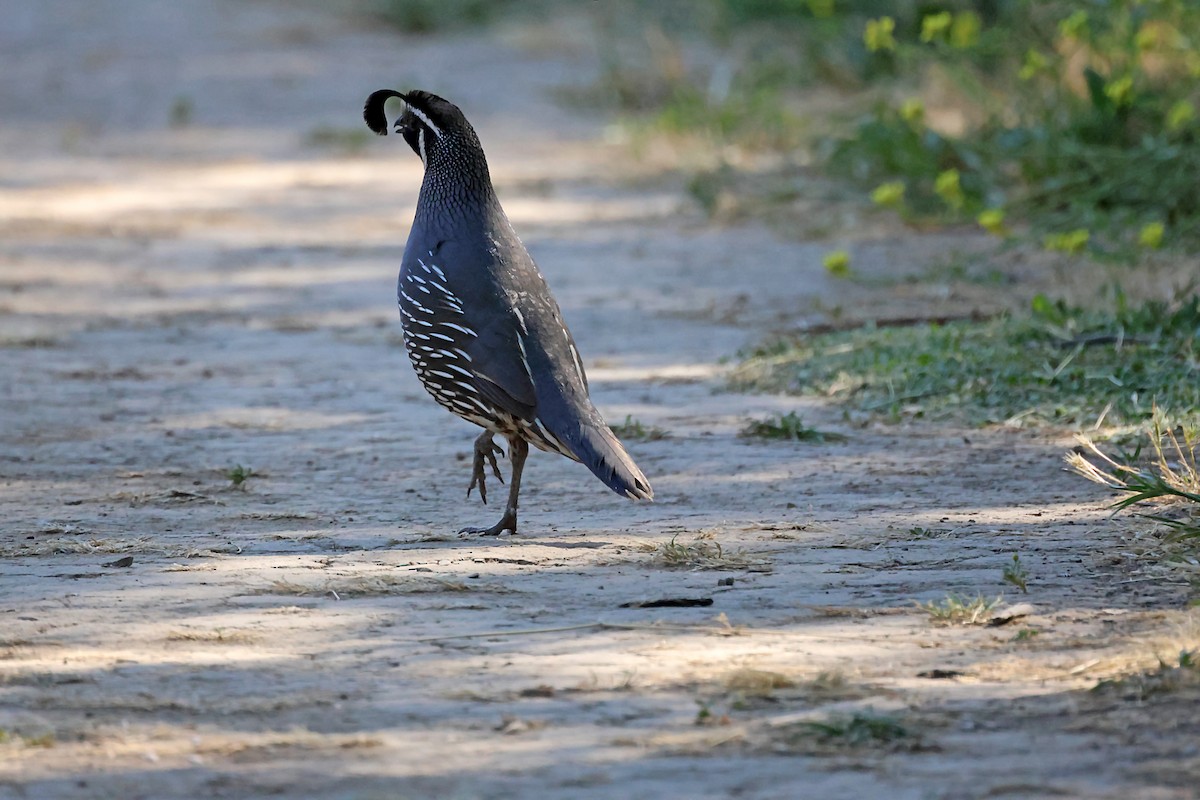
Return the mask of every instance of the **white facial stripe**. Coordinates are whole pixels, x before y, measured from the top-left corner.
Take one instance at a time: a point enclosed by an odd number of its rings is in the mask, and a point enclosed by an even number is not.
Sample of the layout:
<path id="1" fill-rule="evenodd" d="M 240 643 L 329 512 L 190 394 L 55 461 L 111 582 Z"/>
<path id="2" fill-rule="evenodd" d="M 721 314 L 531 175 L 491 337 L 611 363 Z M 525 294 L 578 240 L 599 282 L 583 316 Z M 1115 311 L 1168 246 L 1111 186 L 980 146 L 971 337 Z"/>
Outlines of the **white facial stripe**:
<path id="1" fill-rule="evenodd" d="M 406 111 L 411 113 L 416 117 L 436 135 L 440 139 L 442 135 L 441 131 L 430 119 L 425 113 L 409 104 L 406 103 Z"/>
<path id="2" fill-rule="evenodd" d="M 425 128 L 419 128 L 418 134 L 419 154 L 423 165 L 428 166 L 427 159 L 425 141 Z"/>
<path id="3" fill-rule="evenodd" d="M 398 132 L 400 129 L 400 122 L 405 113 L 410 113 L 423 123 L 427 128 L 433 132 L 436 137 L 440 139 L 442 136 L 442 132 L 438 126 L 433 123 L 427 114 L 406 102 L 400 101 L 404 103 L 402 112 L 393 125 Z"/>

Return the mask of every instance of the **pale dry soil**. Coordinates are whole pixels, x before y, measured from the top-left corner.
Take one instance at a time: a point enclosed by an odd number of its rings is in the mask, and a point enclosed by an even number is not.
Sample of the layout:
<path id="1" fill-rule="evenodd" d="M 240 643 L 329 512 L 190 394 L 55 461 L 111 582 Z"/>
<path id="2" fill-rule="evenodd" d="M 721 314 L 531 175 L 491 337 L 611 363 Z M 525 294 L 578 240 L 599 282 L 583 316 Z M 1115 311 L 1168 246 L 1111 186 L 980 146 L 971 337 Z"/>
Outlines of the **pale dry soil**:
<path id="1" fill-rule="evenodd" d="M 593 119 L 554 105 L 554 88 L 592 79 L 586 50 L 531 34 L 410 38 L 318 10 L 255 2 L 53 2 L 15 3 L 3 19 L 0 154 L 0 798 L 752 797 L 757 798 L 1195 797 L 1198 759 L 1193 719 L 1172 701 L 1087 692 L 1099 679 L 1147 667 L 1198 637 L 1178 586 L 1140 578 L 1103 494 L 1061 469 L 1066 434 L 844 423 L 840 410 L 815 401 L 723 393 L 726 359 L 770 332 L 846 303 L 865 315 L 991 311 L 1002 299 L 924 282 L 864 292 L 825 277 L 819 259 L 829 244 L 793 241 L 753 226 L 709 227 L 670 180 L 656 180 Z M 438 409 L 415 382 L 399 341 L 393 279 L 420 178 L 420 162 L 396 139 L 316 147 L 313 130 L 357 131 L 361 99 L 390 85 L 432 88 L 458 101 L 478 124 L 509 212 L 554 287 L 586 359 L 596 402 L 613 422 L 631 416 L 670 435 L 628 444 L 658 492 L 655 504 L 632 504 L 606 492 L 582 467 L 535 452 L 526 474 L 521 535 L 492 541 L 456 536 L 458 526 L 492 522 L 499 509 L 464 498 L 473 428 Z M 865 268 L 920 274 L 938 254 L 973 243 L 946 236 L 859 241 L 854 257 Z M 1006 597 L 1005 626 L 936 626 L 916 605 L 951 593 Z M 746 420 L 789 410 L 850 440 L 826 445 L 749 441 L 736 435 Z M 889 717 L 907 735 L 857 743 L 815 736 L 804 724 L 857 714 Z M 1030 574 L 1027 597 L 1000 578 L 1015 551 Z M 708 555 L 701 570 L 665 561 L 671 541 Z M 711 606 L 639 608 L 623 604 L 672 598 L 711 599 Z M 254 471 L 239 489 L 225 475 L 236 463 Z"/>

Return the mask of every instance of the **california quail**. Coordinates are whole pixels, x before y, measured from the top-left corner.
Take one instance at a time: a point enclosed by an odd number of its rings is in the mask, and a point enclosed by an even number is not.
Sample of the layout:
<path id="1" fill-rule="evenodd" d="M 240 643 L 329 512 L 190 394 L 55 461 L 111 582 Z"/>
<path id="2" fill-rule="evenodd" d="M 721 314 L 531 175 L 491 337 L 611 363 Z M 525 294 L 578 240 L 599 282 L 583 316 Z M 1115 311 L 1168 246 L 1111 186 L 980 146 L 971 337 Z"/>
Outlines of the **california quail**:
<path id="1" fill-rule="evenodd" d="M 461 532 L 493 535 L 516 530 L 519 487 L 529 444 L 583 463 L 613 491 L 633 499 L 652 499 L 650 484 L 591 402 L 579 352 L 541 273 L 513 229 L 495 193 L 480 140 L 458 107 L 442 98 L 423 91 L 378 90 L 370 95 L 364 107 L 364 121 L 375 134 L 387 135 L 386 101 L 397 97 L 404 105 L 394 127 L 423 161 L 425 173 L 398 280 L 398 299 L 405 347 L 423 385 L 440 405 L 486 430 L 475 440 L 472 477 L 466 494 L 476 487 L 486 505 L 485 466 L 503 482 L 496 461 L 495 433 L 507 438 L 512 470 L 508 501 L 500 522 L 487 529 L 467 528 Z"/>

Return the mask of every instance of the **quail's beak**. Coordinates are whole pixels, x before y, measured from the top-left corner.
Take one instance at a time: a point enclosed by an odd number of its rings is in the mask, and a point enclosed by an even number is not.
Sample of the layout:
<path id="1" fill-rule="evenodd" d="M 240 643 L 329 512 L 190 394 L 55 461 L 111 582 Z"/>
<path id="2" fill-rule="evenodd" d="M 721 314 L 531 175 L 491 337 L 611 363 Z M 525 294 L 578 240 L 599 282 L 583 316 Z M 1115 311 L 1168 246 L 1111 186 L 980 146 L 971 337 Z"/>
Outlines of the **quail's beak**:
<path id="1" fill-rule="evenodd" d="M 401 133 L 404 126 L 403 124 L 409 113 L 409 106 L 405 98 L 403 96 L 396 98 L 401 102 L 400 112 L 393 123 L 393 130 L 397 133 Z"/>

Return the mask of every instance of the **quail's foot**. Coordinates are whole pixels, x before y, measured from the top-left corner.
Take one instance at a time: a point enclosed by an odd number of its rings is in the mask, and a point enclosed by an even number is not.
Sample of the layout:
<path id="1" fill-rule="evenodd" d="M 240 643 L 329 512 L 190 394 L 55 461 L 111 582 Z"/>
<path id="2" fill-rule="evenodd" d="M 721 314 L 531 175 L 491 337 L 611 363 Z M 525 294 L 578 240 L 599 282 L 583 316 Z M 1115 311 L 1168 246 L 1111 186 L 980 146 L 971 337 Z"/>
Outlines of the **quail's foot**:
<path id="1" fill-rule="evenodd" d="M 491 432 L 486 431 L 475 439 L 472 477 L 467 492 L 468 499 L 472 491 L 477 485 L 482 502 L 487 505 L 486 476 L 485 462 L 489 464 L 496 478 L 503 484 L 504 480 L 498 466 L 496 458 L 497 453 L 503 456 L 504 450 L 494 443 Z"/>
<path id="2" fill-rule="evenodd" d="M 468 527 L 461 529 L 458 533 L 465 536 L 470 535 L 483 536 L 487 537 L 494 536 L 501 536 L 506 530 L 516 535 L 517 516 L 515 510 L 509 509 L 505 513 L 499 522 L 489 528 Z"/>

